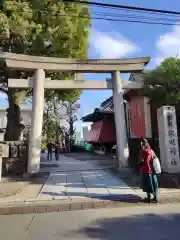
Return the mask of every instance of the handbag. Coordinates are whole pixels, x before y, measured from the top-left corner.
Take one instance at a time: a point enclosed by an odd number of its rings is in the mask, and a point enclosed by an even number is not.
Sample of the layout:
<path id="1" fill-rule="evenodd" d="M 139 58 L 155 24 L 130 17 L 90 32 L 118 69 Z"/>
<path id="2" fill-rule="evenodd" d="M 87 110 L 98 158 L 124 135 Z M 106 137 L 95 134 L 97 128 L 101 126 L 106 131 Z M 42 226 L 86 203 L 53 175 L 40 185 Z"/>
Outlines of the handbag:
<path id="1" fill-rule="evenodd" d="M 162 170 L 161 172 L 161 165 L 159 160 L 155 153 L 154 152 L 153 164 L 153 168 L 155 173 L 157 174 L 161 174 Z"/>

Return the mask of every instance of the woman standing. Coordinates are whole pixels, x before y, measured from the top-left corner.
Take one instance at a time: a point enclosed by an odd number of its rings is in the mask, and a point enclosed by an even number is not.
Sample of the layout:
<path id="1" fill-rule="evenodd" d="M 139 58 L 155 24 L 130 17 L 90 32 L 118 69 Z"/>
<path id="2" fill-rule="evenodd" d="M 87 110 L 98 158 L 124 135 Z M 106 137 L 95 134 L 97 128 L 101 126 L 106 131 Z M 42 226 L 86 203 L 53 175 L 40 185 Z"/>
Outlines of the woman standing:
<path id="1" fill-rule="evenodd" d="M 153 150 L 151 149 L 149 144 L 147 140 L 145 139 L 144 138 L 141 142 L 140 164 L 140 168 L 142 188 L 145 193 L 146 191 L 147 197 L 146 199 L 145 197 L 145 201 L 149 203 L 151 202 L 151 194 L 153 194 L 153 197 L 152 202 L 157 203 L 158 191 L 158 183 L 157 176 L 153 168 L 153 160 L 156 156 Z"/>

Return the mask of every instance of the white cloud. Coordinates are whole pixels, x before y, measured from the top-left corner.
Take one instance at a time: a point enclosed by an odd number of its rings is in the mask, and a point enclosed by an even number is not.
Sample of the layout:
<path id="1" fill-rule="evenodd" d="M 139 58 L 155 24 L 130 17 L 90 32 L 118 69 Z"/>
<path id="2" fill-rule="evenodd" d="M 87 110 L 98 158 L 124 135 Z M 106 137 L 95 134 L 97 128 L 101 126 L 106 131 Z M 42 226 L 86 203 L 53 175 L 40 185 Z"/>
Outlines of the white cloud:
<path id="1" fill-rule="evenodd" d="M 159 64 L 164 58 L 171 57 L 176 57 L 178 54 L 180 57 L 180 28 L 179 26 L 175 26 L 172 31 L 160 36 L 156 43 L 157 53 L 156 59 L 156 63 Z"/>
<path id="2" fill-rule="evenodd" d="M 92 29 L 90 39 L 90 47 L 91 51 L 95 51 L 97 56 L 100 58 L 118 58 L 126 56 L 135 52 L 138 50 L 134 43 L 131 42 L 120 34 L 116 32 L 106 33 L 104 33 L 94 29 Z"/>

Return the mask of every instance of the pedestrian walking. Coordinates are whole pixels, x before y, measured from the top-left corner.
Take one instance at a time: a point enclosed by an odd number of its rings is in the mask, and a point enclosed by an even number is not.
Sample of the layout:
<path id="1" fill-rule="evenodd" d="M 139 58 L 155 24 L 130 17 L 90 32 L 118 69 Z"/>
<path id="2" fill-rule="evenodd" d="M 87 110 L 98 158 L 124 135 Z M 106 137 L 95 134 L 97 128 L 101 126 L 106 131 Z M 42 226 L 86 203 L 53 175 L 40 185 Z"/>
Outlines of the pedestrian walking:
<path id="1" fill-rule="evenodd" d="M 65 143 L 66 142 L 62 142 L 62 145 L 63 153 L 67 153 L 67 149 Z"/>
<path id="2" fill-rule="evenodd" d="M 145 139 L 144 138 L 141 142 L 140 162 L 140 166 L 141 182 L 141 187 L 144 192 L 146 192 L 147 196 L 148 197 L 144 199 L 144 201 L 150 203 L 150 202 L 157 203 L 158 199 L 158 186 L 157 171 L 159 173 L 160 173 L 160 169 L 159 172 L 157 170 L 157 168 L 155 171 L 153 164 L 154 159 L 157 160 L 157 158 L 154 152 L 151 148 L 147 140 Z M 151 193 L 153 196 L 152 200 L 151 198 Z"/>
<path id="3" fill-rule="evenodd" d="M 55 144 L 55 156 L 57 162 L 59 160 L 60 146 L 59 142 L 57 141 Z"/>
<path id="4" fill-rule="evenodd" d="M 48 158 L 47 156 L 48 160 L 51 160 L 52 162 L 52 155 L 54 144 L 50 141 L 51 142 L 48 142 L 47 146 L 48 154 Z"/>

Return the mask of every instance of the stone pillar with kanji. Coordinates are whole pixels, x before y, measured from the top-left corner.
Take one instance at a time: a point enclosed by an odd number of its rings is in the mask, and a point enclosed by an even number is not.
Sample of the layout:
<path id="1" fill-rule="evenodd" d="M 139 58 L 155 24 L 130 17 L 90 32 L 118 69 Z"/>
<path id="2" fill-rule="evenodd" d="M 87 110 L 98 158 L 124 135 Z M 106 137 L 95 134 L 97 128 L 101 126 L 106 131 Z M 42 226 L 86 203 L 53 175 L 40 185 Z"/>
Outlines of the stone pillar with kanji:
<path id="1" fill-rule="evenodd" d="M 170 173 L 176 173 L 180 172 L 180 164 L 179 153 L 178 136 L 177 131 L 176 116 L 176 112 L 174 107 L 172 106 L 163 106 L 157 110 L 158 128 L 159 137 L 160 157 L 163 172 Z"/>

